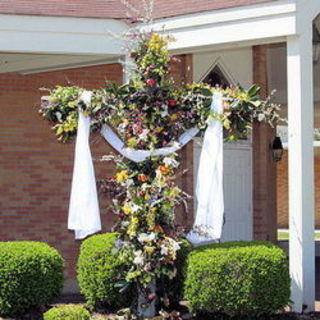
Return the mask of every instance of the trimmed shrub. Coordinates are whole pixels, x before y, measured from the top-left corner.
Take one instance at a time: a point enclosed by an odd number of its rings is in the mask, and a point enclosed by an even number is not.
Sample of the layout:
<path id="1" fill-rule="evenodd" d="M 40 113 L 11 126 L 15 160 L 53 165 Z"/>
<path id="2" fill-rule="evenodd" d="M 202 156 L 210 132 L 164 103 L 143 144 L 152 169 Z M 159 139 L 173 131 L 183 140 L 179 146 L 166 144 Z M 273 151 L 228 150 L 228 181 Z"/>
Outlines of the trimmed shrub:
<path id="1" fill-rule="evenodd" d="M 251 316 L 268 315 L 282 309 L 288 305 L 290 297 L 290 280 L 288 268 L 287 258 L 283 250 L 269 243 L 263 242 L 232 242 L 228 243 L 216 244 L 197 248 L 189 256 L 188 260 L 187 275 L 185 283 L 185 297 L 188 301 L 192 312 L 223 312 L 233 316 L 240 316 L 244 315 Z"/>
<path id="2" fill-rule="evenodd" d="M 90 320 L 90 315 L 89 311 L 84 308 L 83 306 L 75 305 L 62 305 L 64 306 L 60 306 L 54 307 L 49 310 L 43 314 L 43 319 L 46 320 Z"/>
<path id="3" fill-rule="evenodd" d="M 118 281 L 125 277 L 124 271 L 123 276 L 121 271 L 127 269 L 119 260 L 116 252 L 113 251 L 115 241 L 118 237 L 118 233 L 105 233 L 107 234 L 96 235 L 89 238 L 82 243 L 78 263 L 77 276 L 81 292 L 83 293 L 90 308 L 109 307 L 117 308 L 129 306 L 137 295 L 136 288 L 132 287 L 130 289 L 120 293 L 118 288 L 114 286 Z M 165 278 L 163 282 L 164 290 L 169 293 L 170 299 L 177 300 L 182 297 L 182 292 L 185 275 L 185 263 L 188 255 L 191 250 L 191 246 L 187 240 L 182 240 L 181 248 L 177 254 L 177 276 L 172 280 Z"/>
<path id="4" fill-rule="evenodd" d="M 91 308 L 108 306 L 114 308 L 127 306 L 130 304 L 132 296 L 129 291 L 129 290 L 122 293 L 119 292 L 119 288 L 115 288 L 115 284 L 119 281 L 119 270 L 120 272 L 123 266 L 118 258 L 117 253 L 113 252 L 114 244 L 118 236 L 118 233 L 107 233 L 90 237 L 83 242 L 80 249 L 80 253 L 78 261 L 77 276 L 81 292 L 85 297 L 88 304 Z"/>
<path id="5" fill-rule="evenodd" d="M 37 306 L 46 304 L 55 297 L 59 295 L 63 282 L 63 260 L 57 250 L 44 243 L 36 242 L 0 242 L 0 315 L 15 316 L 21 314 L 31 308 Z"/>

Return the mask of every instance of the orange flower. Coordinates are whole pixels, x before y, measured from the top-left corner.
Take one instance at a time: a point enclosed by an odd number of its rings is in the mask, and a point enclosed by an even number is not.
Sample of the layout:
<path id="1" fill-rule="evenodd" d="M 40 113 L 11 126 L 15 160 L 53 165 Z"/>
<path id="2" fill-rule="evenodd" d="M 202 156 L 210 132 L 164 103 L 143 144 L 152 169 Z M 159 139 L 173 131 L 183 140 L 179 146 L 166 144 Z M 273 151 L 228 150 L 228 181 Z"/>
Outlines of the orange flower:
<path id="1" fill-rule="evenodd" d="M 158 226 L 153 227 L 153 230 L 159 232 L 163 232 L 163 230 L 161 226 L 157 225 Z"/>
<path id="2" fill-rule="evenodd" d="M 164 165 L 158 167 L 158 168 L 161 172 L 163 175 L 167 175 L 170 171 L 170 169 L 166 166 L 162 166 Z"/>
<path id="3" fill-rule="evenodd" d="M 139 174 L 138 176 L 138 180 L 142 182 L 146 182 L 148 179 L 148 177 L 144 174 Z"/>

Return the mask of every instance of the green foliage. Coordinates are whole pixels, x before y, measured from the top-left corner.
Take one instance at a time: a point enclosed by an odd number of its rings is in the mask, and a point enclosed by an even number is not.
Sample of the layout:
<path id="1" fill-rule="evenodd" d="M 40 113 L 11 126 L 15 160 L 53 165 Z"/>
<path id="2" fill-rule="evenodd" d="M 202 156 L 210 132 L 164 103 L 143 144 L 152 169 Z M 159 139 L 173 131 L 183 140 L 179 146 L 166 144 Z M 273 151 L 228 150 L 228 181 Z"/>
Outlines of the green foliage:
<path id="1" fill-rule="evenodd" d="M 90 315 L 89 311 L 84 308 L 83 306 L 77 305 L 64 305 L 62 306 L 54 307 L 49 310 L 43 314 L 43 319 L 46 320 L 90 320 Z"/>
<path id="2" fill-rule="evenodd" d="M 224 312 L 232 316 L 239 316 L 244 315 L 257 316 L 265 314 L 271 314 L 283 308 L 289 304 L 290 290 L 290 281 L 286 255 L 281 249 L 269 243 L 263 242 L 232 242 L 205 246 L 196 249 L 189 255 L 187 272 L 187 276 L 185 284 L 185 298 L 189 301 L 191 309 L 195 312 Z"/>
<path id="3" fill-rule="evenodd" d="M 57 250 L 43 243 L 35 242 L 0 242 L 0 314 L 14 316 L 23 313 L 32 307 L 45 304 L 58 295 L 63 283 L 63 260 Z"/>
<path id="4" fill-rule="evenodd" d="M 107 233 L 105 234 L 93 236 L 83 242 L 80 253 L 78 264 L 78 279 L 81 291 L 85 296 L 88 304 L 91 308 L 98 307 L 110 306 L 114 308 L 128 306 L 132 303 L 133 299 L 137 297 L 136 287 L 132 286 L 127 290 L 120 292 L 121 288 L 121 284 L 125 285 L 126 283 L 121 277 L 125 278 L 125 267 L 119 257 L 119 253 L 114 250 L 114 244 L 118 236 L 118 233 Z M 181 249 L 177 251 L 177 258 L 175 262 L 177 271 L 176 277 L 172 279 L 164 276 L 160 290 L 166 292 L 171 300 L 177 300 L 182 298 L 183 285 L 185 277 L 186 262 L 188 255 L 191 251 L 192 245 L 186 240 L 181 240 Z"/>
<path id="5" fill-rule="evenodd" d="M 188 255 L 192 250 L 193 246 L 189 241 L 185 239 L 180 239 L 180 250 L 177 251 L 177 258 L 175 262 L 176 269 L 177 271 L 176 275 L 173 279 L 165 278 L 163 285 L 164 285 L 164 291 L 168 294 L 170 301 L 178 301 L 183 298 L 183 289 L 186 276 L 187 263 Z"/>
<path id="6" fill-rule="evenodd" d="M 42 106 L 44 107 L 39 110 L 41 115 L 47 120 L 54 125 L 52 128 L 55 132 L 57 136 L 59 141 L 64 142 L 70 141 L 70 139 L 76 135 L 78 122 L 78 109 L 80 106 L 83 110 L 85 108 L 85 104 L 80 100 L 80 96 L 83 90 L 75 86 L 71 87 L 64 87 L 58 86 L 53 90 L 48 90 L 50 94 L 49 96 L 42 97 Z"/>
<path id="7" fill-rule="evenodd" d="M 120 307 L 127 306 L 130 299 L 130 290 L 120 293 L 119 288 L 115 287 L 117 283 L 121 282 L 121 270 L 123 265 L 114 249 L 114 245 L 118 235 L 117 233 L 107 233 L 90 237 L 82 243 L 78 263 L 77 276 L 81 292 L 84 294 L 88 304 L 91 308 L 96 307 L 110 306 L 113 307 Z"/>

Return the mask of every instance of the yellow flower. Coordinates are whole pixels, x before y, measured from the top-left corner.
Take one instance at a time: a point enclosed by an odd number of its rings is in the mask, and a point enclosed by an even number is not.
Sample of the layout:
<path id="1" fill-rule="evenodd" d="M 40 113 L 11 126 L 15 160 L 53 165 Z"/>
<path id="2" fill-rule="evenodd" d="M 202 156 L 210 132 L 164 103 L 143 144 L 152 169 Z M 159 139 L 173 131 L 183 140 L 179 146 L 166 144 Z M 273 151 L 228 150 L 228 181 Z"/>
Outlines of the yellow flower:
<path id="1" fill-rule="evenodd" d="M 132 224 L 137 225 L 138 225 L 139 221 L 140 220 L 136 217 L 132 217 L 131 222 L 132 220 Z"/>
<path id="2" fill-rule="evenodd" d="M 174 121 L 178 119 L 179 117 L 180 116 L 176 113 L 171 115 L 171 120 Z"/>
<path id="3" fill-rule="evenodd" d="M 137 139 L 135 138 L 131 138 L 129 139 L 128 139 L 127 143 L 128 147 L 133 148 L 135 148 L 137 145 Z"/>
<path id="4" fill-rule="evenodd" d="M 154 247 L 146 246 L 144 249 L 146 253 L 151 254 L 155 251 L 155 248 Z"/>
<path id="5" fill-rule="evenodd" d="M 162 132 L 163 131 L 163 127 L 157 127 L 156 130 L 158 132 Z"/>
<path id="6" fill-rule="evenodd" d="M 151 200 L 151 198 L 150 194 L 146 194 L 145 196 L 145 200 Z"/>
<path id="7" fill-rule="evenodd" d="M 129 215 L 132 211 L 128 203 L 126 202 L 122 208 L 123 212 L 128 215 L 128 213 Z"/>
<path id="8" fill-rule="evenodd" d="M 128 179 L 128 172 L 127 170 L 123 170 L 120 172 L 116 173 L 116 178 L 117 182 L 121 182 L 119 183 L 123 182 Z"/>

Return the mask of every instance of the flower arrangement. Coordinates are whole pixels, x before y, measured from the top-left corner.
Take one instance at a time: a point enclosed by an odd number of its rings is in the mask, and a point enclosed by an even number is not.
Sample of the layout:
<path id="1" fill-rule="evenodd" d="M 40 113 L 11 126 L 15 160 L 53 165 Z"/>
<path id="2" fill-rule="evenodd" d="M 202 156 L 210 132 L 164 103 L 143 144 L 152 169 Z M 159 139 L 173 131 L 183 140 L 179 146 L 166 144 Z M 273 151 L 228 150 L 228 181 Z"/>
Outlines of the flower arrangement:
<path id="1" fill-rule="evenodd" d="M 109 124 L 129 149 L 152 150 L 176 144 L 179 137 L 187 130 L 194 127 L 205 130 L 209 116 L 218 119 L 223 123 L 226 141 L 246 137 L 254 120 L 267 122 L 272 125 L 280 119 L 278 114 L 279 106 L 259 99 L 259 86 L 253 86 L 247 91 L 239 87 L 223 89 L 202 84 L 193 84 L 177 87 L 169 75 L 169 64 L 172 59 L 168 50 L 168 43 L 172 39 L 156 33 L 150 32 L 139 35 L 131 56 L 136 66 L 133 76 L 129 83 L 119 87 L 111 85 L 107 88 L 93 90 L 90 104 L 86 103 L 83 89 L 75 87 L 56 87 L 42 103 L 40 112 L 45 119 L 51 122 L 59 141 L 66 142 L 72 140 L 77 132 L 78 109 L 91 116 L 91 131 L 99 131 L 104 124 Z M 175 264 L 176 254 L 180 247 L 174 223 L 174 209 L 176 205 L 187 200 L 188 196 L 175 183 L 176 171 L 180 163 L 179 157 L 175 153 L 168 156 L 151 157 L 143 162 L 137 163 L 119 156 L 105 156 L 103 160 L 108 161 L 113 160 L 116 164 L 116 172 L 114 176 L 106 179 L 100 183 L 101 190 L 111 192 L 113 199 L 113 211 L 119 217 L 115 228 L 120 234 L 114 250 L 119 251 L 122 260 L 127 266 L 126 280 L 122 282 L 124 288 L 134 282 L 140 287 L 146 288 L 154 278 L 168 277 L 173 278 L 176 272 Z M 224 100 L 224 113 L 215 115 L 210 109 L 213 92 L 222 92 Z M 150 302 L 156 297 L 149 297 Z"/>

